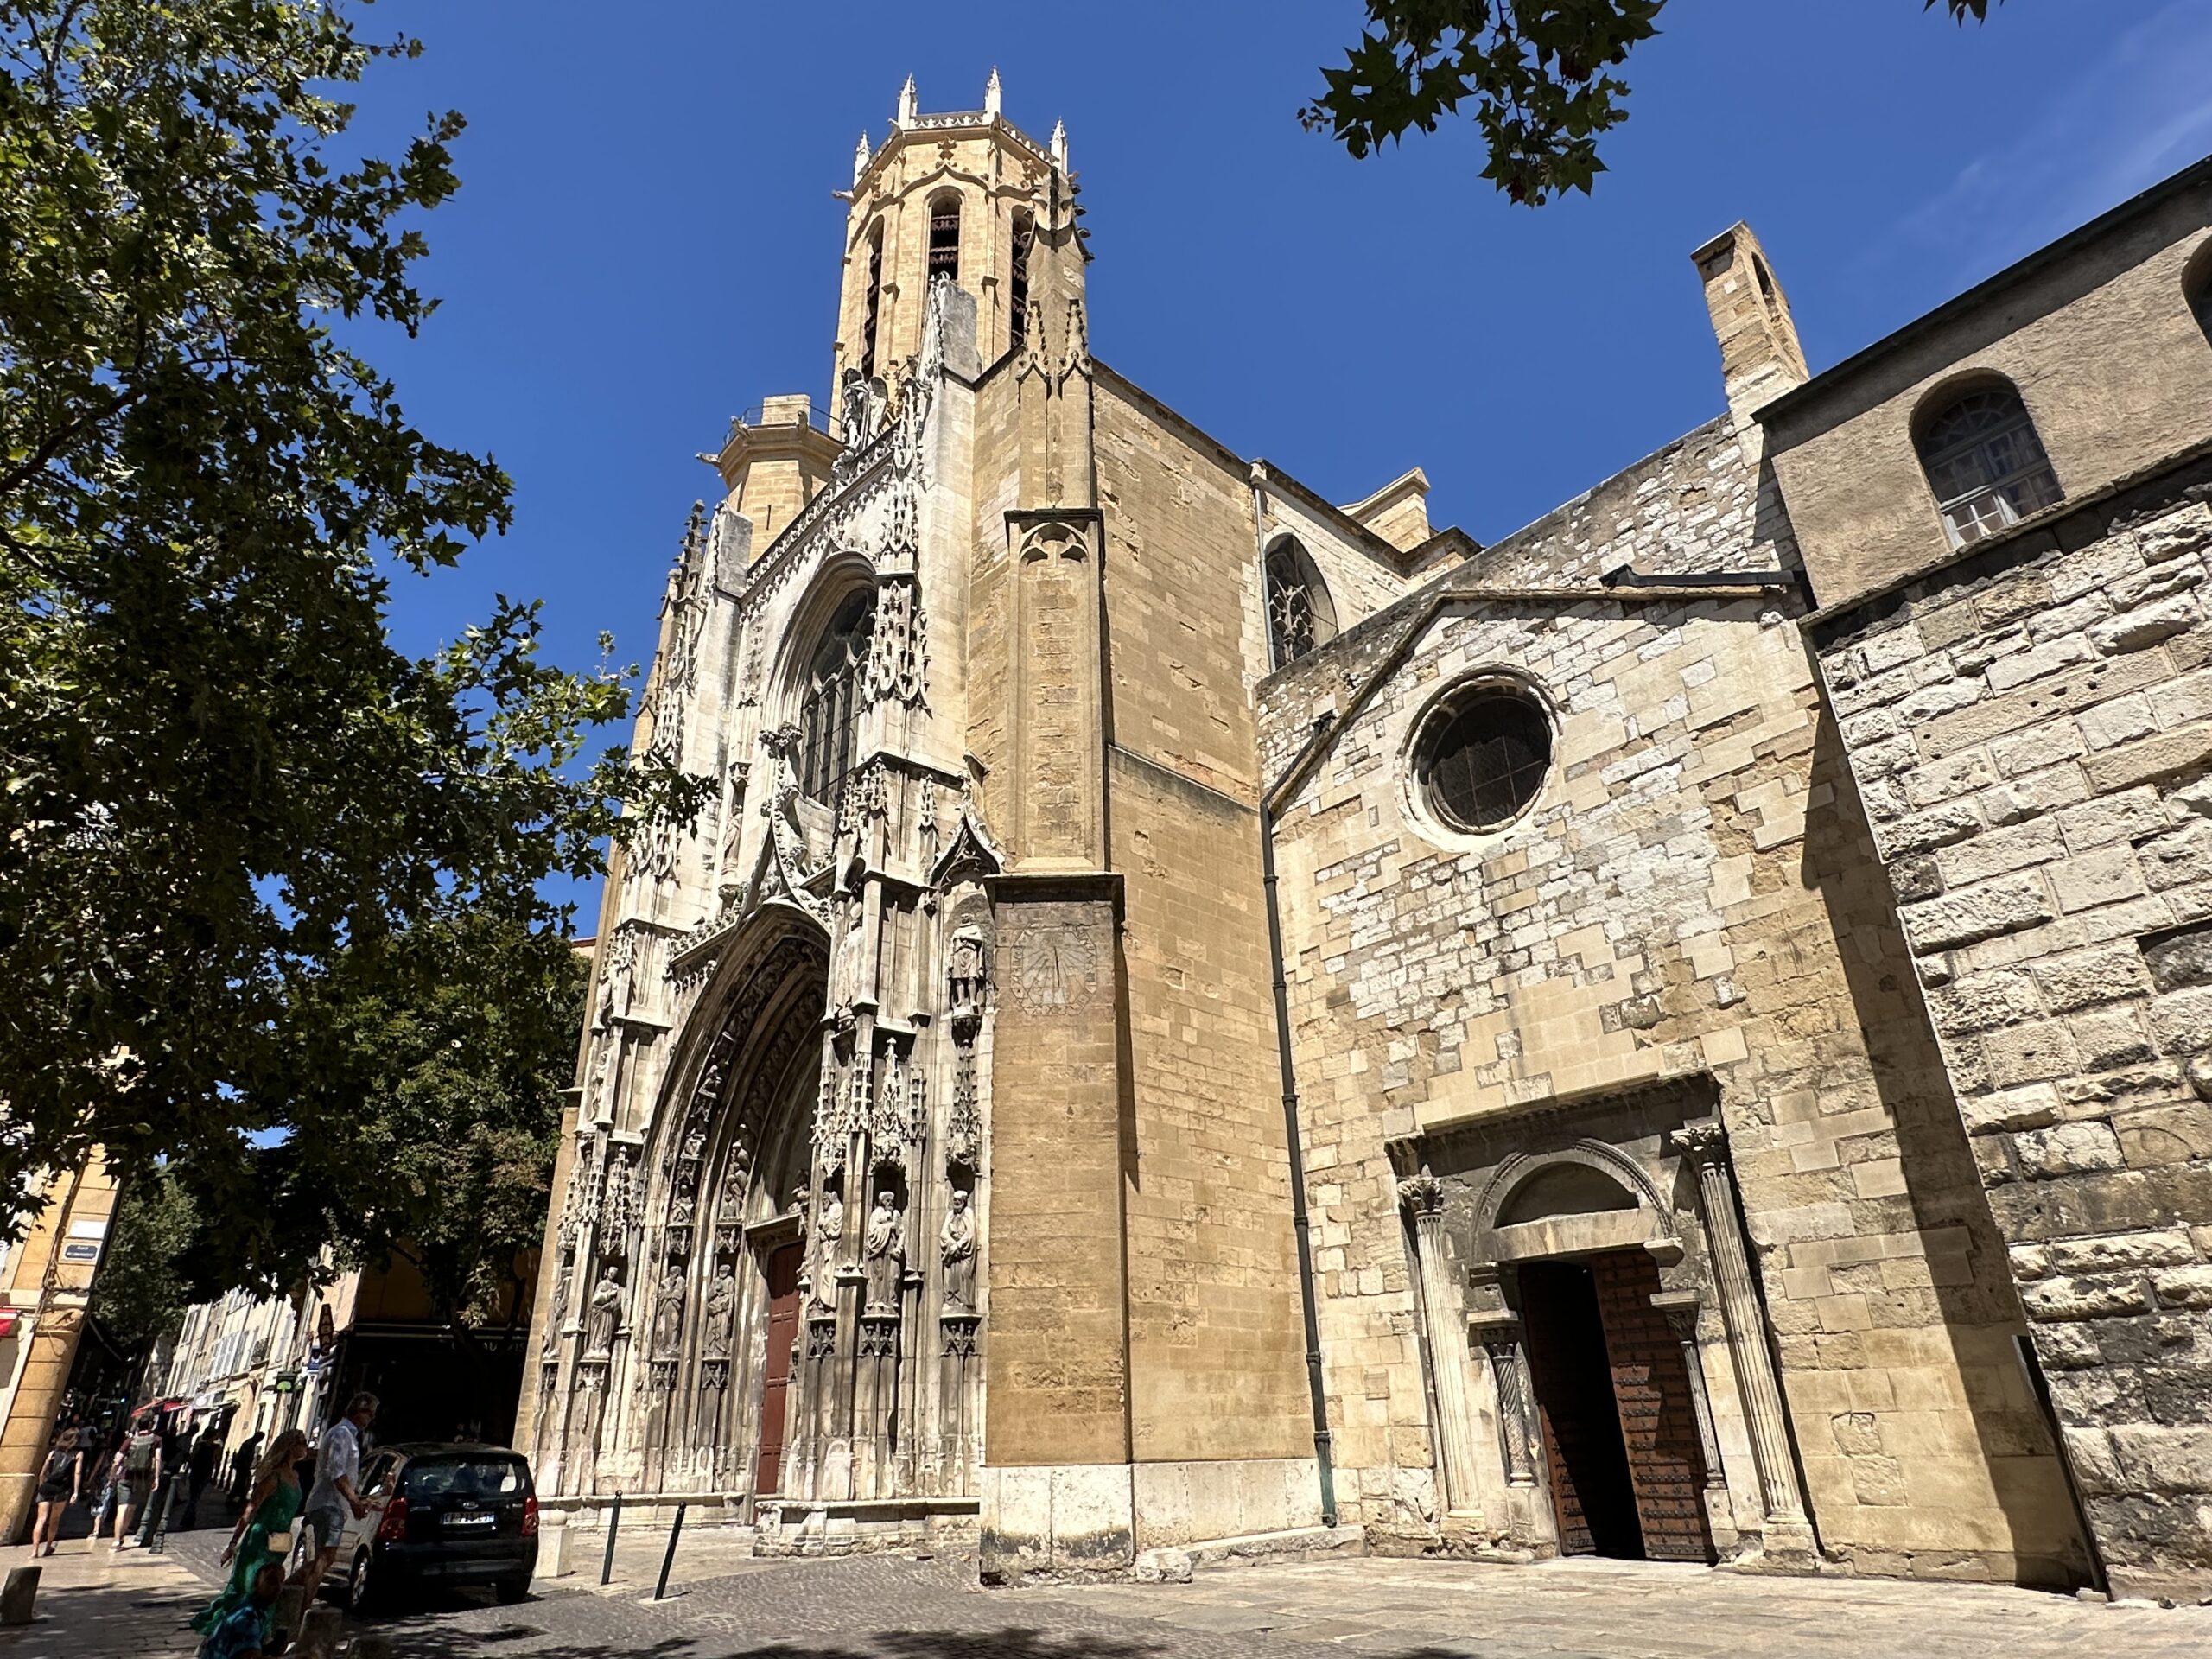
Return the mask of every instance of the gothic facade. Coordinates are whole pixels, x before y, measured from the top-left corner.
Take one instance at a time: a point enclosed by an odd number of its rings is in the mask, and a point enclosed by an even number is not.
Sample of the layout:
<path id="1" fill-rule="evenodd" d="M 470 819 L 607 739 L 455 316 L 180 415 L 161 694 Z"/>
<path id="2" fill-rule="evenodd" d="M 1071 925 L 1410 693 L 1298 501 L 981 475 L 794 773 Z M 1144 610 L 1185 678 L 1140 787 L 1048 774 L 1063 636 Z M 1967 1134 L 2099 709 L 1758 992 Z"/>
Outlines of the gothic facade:
<path id="1" fill-rule="evenodd" d="M 2202 447 L 2212 439 L 2212 171 L 2199 168 L 1832 372 L 1810 377 L 1765 253 L 1740 226 L 1695 255 L 1722 355 L 1726 414 L 1494 546 L 1428 524 L 1418 469 L 1344 507 L 1217 443 L 1093 356 L 1065 137 L 1039 144 L 1005 120 L 995 77 L 981 111 L 924 115 L 908 86 L 887 142 L 855 155 L 830 418 L 791 396 L 734 423 L 669 579 L 637 747 L 721 785 L 715 811 L 628 848 L 613 872 L 545 1255 L 522 1429 L 549 1503 L 588 1520 L 613 1495 L 713 1511 L 772 1553 L 972 1538 L 988 1573 L 1146 1570 L 1162 1550 L 1367 1546 L 1522 1557 L 1576 1551 L 1802 1570 L 2187 1586 L 2212 1575 L 2204 1468 L 2212 1440 L 2212 1128 L 2195 813 L 2211 759 L 2196 594 L 2212 567 Z"/>

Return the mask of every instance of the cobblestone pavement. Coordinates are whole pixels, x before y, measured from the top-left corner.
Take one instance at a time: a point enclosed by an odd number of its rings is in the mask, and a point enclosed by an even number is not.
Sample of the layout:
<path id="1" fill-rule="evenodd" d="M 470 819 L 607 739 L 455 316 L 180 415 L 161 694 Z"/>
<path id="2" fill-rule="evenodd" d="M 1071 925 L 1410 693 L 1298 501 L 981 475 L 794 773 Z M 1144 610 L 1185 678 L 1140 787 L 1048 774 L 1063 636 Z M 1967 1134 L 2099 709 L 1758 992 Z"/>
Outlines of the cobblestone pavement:
<path id="1" fill-rule="evenodd" d="M 715 1573 L 662 1604 L 641 1603 L 647 1586 L 633 1582 L 596 1592 L 596 1554 L 584 1576 L 541 1583 L 536 1599 L 512 1608 L 469 1596 L 376 1623 L 402 1659 L 591 1659 L 617 1654 L 664 1659 L 1312 1659 L 1332 1650 L 1409 1659 L 1471 1654 L 1486 1659 L 1883 1659 L 2057 1658 L 2202 1659 L 2212 1651 L 2212 1609 L 2092 1605 L 2022 1590 L 1858 1580 L 1748 1577 L 1671 1566 L 1572 1560 L 1520 1567 L 1373 1558 L 1245 1567 L 1202 1573 L 1189 1585 L 1110 1584 L 985 1591 L 974 1586 L 972 1561 L 862 1557 L 831 1561 L 742 1562 L 709 1554 L 700 1559 Z M 624 1575 L 658 1558 L 652 1534 L 622 1552 Z M 172 1555 L 196 1561 L 203 1533 Z"/>
<path id="2" fill-rule="evenodd" d="M 116 1656 L 189 1656 L 200 1640 L 187 1628 L 187 1620 L 208 1600 L 210 1592 L 199 1577 L 168 1556 L 137 1549 L 117 1553 L 108 1545 L 80 1538 L 63 1540 L 55 1555 L 38 1561 L 41 1576 L 31 1625 L 0 1630 L 0 1659 L 116 1659 Z M 32 1563 L 29 1548 L 0 1549 L 0 1569 Z"/>

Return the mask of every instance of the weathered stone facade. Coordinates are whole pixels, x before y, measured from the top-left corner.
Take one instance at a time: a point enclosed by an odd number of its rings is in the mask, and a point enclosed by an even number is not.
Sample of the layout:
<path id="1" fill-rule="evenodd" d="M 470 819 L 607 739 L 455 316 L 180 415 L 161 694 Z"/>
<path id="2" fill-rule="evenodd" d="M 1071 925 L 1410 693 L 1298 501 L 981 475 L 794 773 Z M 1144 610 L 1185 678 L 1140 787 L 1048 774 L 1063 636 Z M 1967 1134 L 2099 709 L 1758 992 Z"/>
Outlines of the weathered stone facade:
<path id="1" fill-rule="evenodd" d="M 531 1430 L 549 1500 L 589 1514 L 607 1492 L 721 1506 L 772 1551 L 973 1535 L 988 1574 L 1156 1570 L 1154 1552 L 1228 1538 L 1481 1554 L 1600 1552 L 1789 1570 L 2188 1588 L 2211 1576 L 2212 1108 L 2212 398 L 2168 418 L 2110 367 L 2125 346 L 2173 396 L 2212 387 L 2212 352 L 2169 314 L 2212 270 L 2202 168 L 1832 372 L 1809 378 L 1779 284 L 1742 226 L 1697 250 L 1728 412 L 1496 546 L 1430 527 L 1418 469 L 1346 508 L 1219 444 L 1092 357 L 1065 135 L 1037 144 L 1000 115 L 995 79 L 982 111 L 925 116 L 908 87 L 890 141 L 855 157 L 830 431 L 802 397 L 771 398 L 720 454 L 728 499 L 696 518 L 672 577 L 639 744 L 725 784 L 718 815 L 632 849 L 609 886 L 575 1122 L 548 1236 Z M 2012 495 L 1960 493 L 1928 411 L 1960 404 L 2001 438 Z"/>

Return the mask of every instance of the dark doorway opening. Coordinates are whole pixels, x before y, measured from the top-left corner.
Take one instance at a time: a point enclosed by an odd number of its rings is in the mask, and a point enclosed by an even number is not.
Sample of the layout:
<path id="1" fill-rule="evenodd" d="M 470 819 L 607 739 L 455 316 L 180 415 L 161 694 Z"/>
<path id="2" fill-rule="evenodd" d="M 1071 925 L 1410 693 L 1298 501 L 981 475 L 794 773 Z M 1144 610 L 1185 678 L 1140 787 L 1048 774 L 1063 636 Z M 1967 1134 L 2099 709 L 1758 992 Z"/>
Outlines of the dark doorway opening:
<path id="1" fill-rule="evenodd" d="M 1528 1263 L 1518 1269 L 1521 1308 L 1563 1554 L 1591 1554 L 1618 1558 L 1709 1561 L 1714 1559 L 1702 1496 L 1706 1473 L 1687 1370 L 1677 1338 L 1649 1298 L 1662 1288 L 1656 1265 L 1643 1249 L 1622 1249 L 1577 1260 Z"/>
<path id="2" fill-rule="evenodd" d="M 1527 1263 L 1518 1272 L 1529 1370 L 1536 1396 L 1562 1554 L 1642 1560 L 1645 1555 L 1591 1268 L 1575 1261 Z"/>

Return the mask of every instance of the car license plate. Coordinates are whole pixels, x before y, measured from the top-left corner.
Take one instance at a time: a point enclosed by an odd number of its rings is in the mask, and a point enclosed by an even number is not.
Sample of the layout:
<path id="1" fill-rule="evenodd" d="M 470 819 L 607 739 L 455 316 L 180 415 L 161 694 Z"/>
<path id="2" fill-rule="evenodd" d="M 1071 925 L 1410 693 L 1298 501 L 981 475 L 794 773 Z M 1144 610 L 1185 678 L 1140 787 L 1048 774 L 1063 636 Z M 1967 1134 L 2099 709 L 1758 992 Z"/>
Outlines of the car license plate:
<path id="1" fill-rule="evenodd" d="M 448 1514 L 445 1518 L 445 1524 L 451 1527 L 487 1527 L 495 1524 L 496 1517 L 490 1513 L 479 1514 Z"/>

